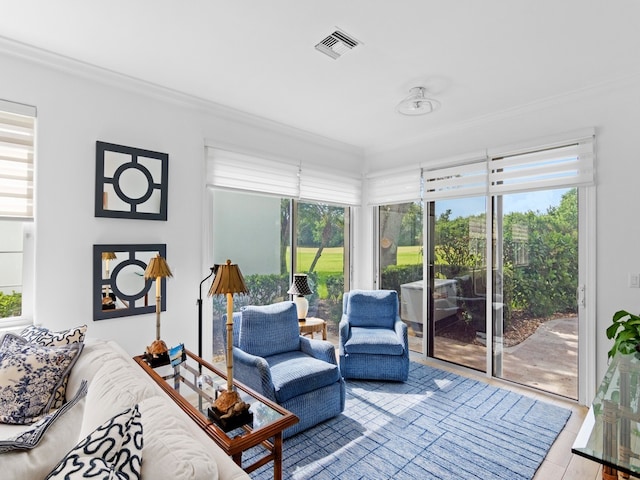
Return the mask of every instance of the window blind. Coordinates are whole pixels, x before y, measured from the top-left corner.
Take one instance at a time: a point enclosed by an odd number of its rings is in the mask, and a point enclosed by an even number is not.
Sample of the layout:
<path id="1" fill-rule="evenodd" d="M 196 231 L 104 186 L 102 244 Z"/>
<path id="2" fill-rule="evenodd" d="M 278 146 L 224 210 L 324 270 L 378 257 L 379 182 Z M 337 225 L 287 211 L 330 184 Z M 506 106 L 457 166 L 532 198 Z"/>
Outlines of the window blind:
<path id="1" fill-rule="evenodd" d="M 34 149 L 35 108 L 3 101 L 0 101 L 0 218 L 7 218 L 27 220 L 33 219 L 33 205 Z"/>
<path id="2" fill-rule="evenodd" d="M 487 191 L 487 172 L 486 159 L 485 161 L 429 170 L 423 169 L 424 193 L 425 202 L 454 197 L 459 198 L 465 197 L 486 195 Z"/>
<path id="3" fill-rule="evenodd" d="M 421 199 L 421 172 L 419 168 L 405 171 L 389 171 L 376 173 L 366 178 L 367 188 L 367 197 L 369 205 L 382 205 L 404 203 L 416 201 Z"/>
<path id="4" fill-rule="evenodd" d="M 502 194 L 518 191 L 527 191 L 554 188 L 591 185 L 594 183 L 594 137 L 590 136 L 570 144 L 552 147 L 524 153 L 494 158 L 489 162 L 489 191 L 493 194 Z"/>
<path id="5" fill-rule="evenodd" d="M 207 162 L 207 184 L 215 187 L 269 194 L 292 198 L 298 198 L 300 193 L 299 166 L 218 149 L 208 149 Z"/>
<path id="6" fill-rule="evenodd" d="M 333 173 L 321 170 L 214 148 L 207 148 L 207 184 L 213 187 L 276 195 L 281 197 L 355 206 L 361 204 L 361 179 Z"/>
<path id="7" fill-rule="evenodd" d="M 341 205 L 357 206 L 361 204 L 361 190 L 362 180 L 359 178 L 355 178 L 342 175 L 340 176 L 331 173 L 310 168 L 303 166 L 300 173 L 300 199 L 330 203 Z"/>

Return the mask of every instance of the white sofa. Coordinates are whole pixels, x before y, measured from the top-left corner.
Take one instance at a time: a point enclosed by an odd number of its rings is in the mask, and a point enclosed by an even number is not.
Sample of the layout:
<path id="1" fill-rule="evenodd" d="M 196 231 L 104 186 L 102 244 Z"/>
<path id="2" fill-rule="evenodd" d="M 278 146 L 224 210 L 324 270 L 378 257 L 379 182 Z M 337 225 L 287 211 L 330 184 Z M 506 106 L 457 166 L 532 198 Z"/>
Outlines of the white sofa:
<path id="1" fill-rule="evenodd" d="M 79 388 L 84 378 L 89 382 L 87 396 L 55 421 L 34 449 L 0 454 L 0 478 L 7 480 L 42 480 L 78 442 L 107 420 L 129 407 L 138 403 L 143 426 L 142 477 L 150 480 L 165 479 L 177 480 L 184 479 L 230 480 L 251 478 L 228 457 L 152 380 L 116 342 L 87 339 L 83 350 L 69 377 L 67 389 L 67 398 L 71 397 Z M 0 439 L 9 438 L 25 428 L 20 426 L 0 424 Z"/>

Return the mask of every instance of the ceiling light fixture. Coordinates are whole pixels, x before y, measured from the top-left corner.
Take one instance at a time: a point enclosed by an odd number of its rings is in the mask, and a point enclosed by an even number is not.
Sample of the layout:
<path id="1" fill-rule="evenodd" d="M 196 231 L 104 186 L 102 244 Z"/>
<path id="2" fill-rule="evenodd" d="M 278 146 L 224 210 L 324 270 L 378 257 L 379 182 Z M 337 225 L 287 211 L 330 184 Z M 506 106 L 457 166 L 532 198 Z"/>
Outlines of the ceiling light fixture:
<path id="1" fill-rule="evenodd" d="M 440 103 L 437 100 L 426 97 L 426 88 L 420 86 L 418 87 L 414 87 L 410 89 L 410 94 L 397 105 L 396 110 L 400 113 L 406 115 L 422 115 L 431 113 L 440 107 Z"/>

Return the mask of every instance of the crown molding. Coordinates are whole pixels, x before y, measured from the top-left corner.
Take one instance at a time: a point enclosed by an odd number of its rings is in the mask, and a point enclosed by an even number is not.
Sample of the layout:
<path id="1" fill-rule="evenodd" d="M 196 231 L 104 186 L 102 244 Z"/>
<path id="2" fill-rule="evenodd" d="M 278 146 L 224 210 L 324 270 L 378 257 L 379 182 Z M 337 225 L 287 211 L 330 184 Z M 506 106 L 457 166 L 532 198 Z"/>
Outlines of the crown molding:
<path id="1" fill-rule="evenodd" d="M 160 101 L 195 110 L 220 119 L 256 128 L 267 130 L 326 148 L 342 151 L 363 160 L 363 149 L 350 144 L 319 135 L 262 117 L 238 110 L 212 101 L 117 72 L 8 38 L 0 36 L 0 53 L 17 58 L 64 73 L 128 92 Z"/>

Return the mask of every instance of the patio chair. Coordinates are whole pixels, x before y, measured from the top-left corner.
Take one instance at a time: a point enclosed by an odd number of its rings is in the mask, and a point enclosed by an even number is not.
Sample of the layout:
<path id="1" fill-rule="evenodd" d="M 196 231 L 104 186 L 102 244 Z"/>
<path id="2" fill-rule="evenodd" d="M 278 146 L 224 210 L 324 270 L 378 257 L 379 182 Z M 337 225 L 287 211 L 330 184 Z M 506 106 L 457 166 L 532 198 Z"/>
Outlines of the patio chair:
<path id="1" fill-rule="evenodd" d="M 282 432 L 284 439 L 341 413 L 345 406 L 345 384 L 337 364 L 334 345 L 327 341 L 300 336 L 297 310 L 294 302 L 282 302 L 265 306 L 249 306 L 234 314 L 234 331 L 233 348 L 234 378 L 298 416 L 300 422 Z"/>
<path id="2" fill-rule="evenodd" d="M 344 294 L 342 318 L 339 325 L 339 359 L 341 372 L 345 379 L 360 379 L 406 381 L 408 377 L 409 367 L 409 357 L 407 325 L 400 319 L 397 292 L 392 290 L 353 290 Z"/>

